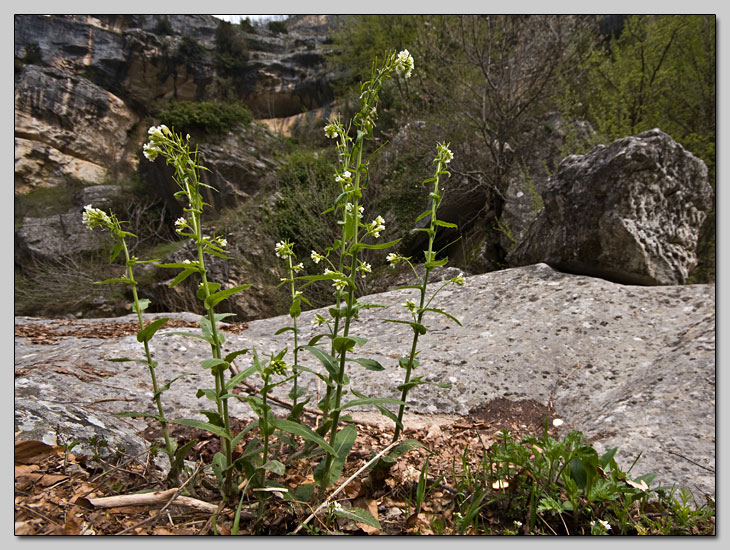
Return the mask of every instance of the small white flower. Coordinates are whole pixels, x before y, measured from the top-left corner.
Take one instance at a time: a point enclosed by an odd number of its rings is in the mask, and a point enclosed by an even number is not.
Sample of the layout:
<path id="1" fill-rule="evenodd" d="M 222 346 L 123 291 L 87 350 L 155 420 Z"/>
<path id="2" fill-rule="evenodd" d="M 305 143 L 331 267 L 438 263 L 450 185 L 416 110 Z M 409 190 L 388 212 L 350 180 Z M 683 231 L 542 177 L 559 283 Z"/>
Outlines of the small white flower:
<path id="1" fill-rule="evenodd" d="M 401 304 L 405 307 L 409 310 L 409 311 L 414 312 L 416 308 L 416 304 L 411 300 L 407 300 L 404 304 Z"/>
<path id="2" fill-rule="evenodd" d="M 111 218 L 103 211 L 94 207 L 89 204 L 84 207 L 84 211 L 82 214 L 82 223 L 90 230 L 99 225 L 104 225 L 108 227 L 112 226 Z"/>
<path id="3" fill-rule="evenodd" d="M 315 262 L 313 263 L 317 264 L 322 260 L 325 258 L 325 257 L 313 250 L 312 249 L 311 255 L 311 259 Z"/>
<path id="4" fill-rule="evenodd" d="M 304 265 L 301 262 L 297 264 L 292 266 L 292 269 L 295 273 L 300 271 L 304 269 Z"/>
<path id="5" fill-rule="evenodd" d="M 226 247 L 228 243 L 226 239 L 222 237 L 218 237 L 217 240 L 218 245 L 222 248 L 224 248 Z"/>
<path id="6" fill-rule="evenodd" d="M 390 263 L 391 267 L 395 268 L 396 265 L 400 258 L 397 254 L 393 253 L 389 253 L 386 257 L 386 261 Z"/>
<path id="7" fill-rule="evenodd" d="M 396 73 L 403 76 L 407 79 L 411 77 L 414 66 L 414 62 L 413 58 L 410 54 L 407 49 L 403 49 L 397 56 L 395 61 L 395 65 Z"/>
<path id="8" fill-rule="evenodd" d="M 457 276 L 454 277 L 449 281 L 453 284 L 455 284 L 459 286 L 464 286 L 465 282 L 465 279 L 462 272 Z"/>
<path id="9" fill-rule="evenodd" d="M 371 264 L 363 261 L 357 269 L 361 272 L 362 279 L 366 277 L 366 273 L 371 273 L 372 271 Z"/>
<path id="10" fill-rule="evenodd" d="M 514 525 L 518 528 L 522 526 L 523 525 L 521 521 L 515 520 L 514 523 Z"/>
<path id="11" fill-rule="evenodd" d="M 325 268 L 323 274 L 326 275 L 327 275 L 331 274 L 336 273 L 328 268 Z"/>
<path id="12" fill-rule="evenodd" d="M 330 509 L 333 511 L 340 511 L 343 509 L 342 508 L 341 504 L 337 501 L 330 503 Z"/>
<path id="13" fill-rule="evenodd" d="M 338 290 L 343 290 L 346 286 L 347 288 L 347 283 L 345 280 L 339 279 L 335 279 L 333 282 L 333 287 L 334 287 Z"/>
<path id="14" fill-rule="evenodd" d="M 293 255 L 291 248 L 291 244 L 285 241 L 281 241 L 276 243 L 275 248 L 276 256 L 283 258 Z"/>
<path id="15" fill-rule="evenodd" d="M 338 137 L 339 133 L 338 132 L 337 126 L 335 123 L 331 122 L 325 126 L 324 129 L 325 134 L 327 138 L 333 139 Z"/>
<path id="16" fill-rule="evenodd" d="M 191 261 L 188 259 L 184 259 L 182 263 L 187 264 L 191 264 Z"/>
<path id="17" fill-rule="evenodd" d="M 175 227 L 177 232 L 179 232 L 184 229 L 187 226 L 187 222 L 185 218 L 181 217 L 176 220 L 175 221 Z"/>
<path id="18" fill-rule="evenodd" d="M 326 318 L 325 318 L 321 315 L 317 313 L 311 324 L 316 327 L 320 326 L 325 323 L 326 323 Z"/>
<path id="19" fill-rule="evenodd" d="M 143 153 L 146 158 L 151 162 L 155 160 L 160 153 L 162 153 L 162 150 L 151 142 L 143 144 Z"/>
<path id="20" fill-rule="evenodd" d="M 445 164 L 449 164 L 453 158 L 453 154 L 449 148 L 446 144 L 441 143 L 437 145 L 438 155 L 438 159 L 442 161 Z"/>
<path id="21" fill-rule="evenodd" d="M 353 207 L 352 203 L 347 202 L 345 206 L 345 209 L 347 213 L 352 213 Z"/>

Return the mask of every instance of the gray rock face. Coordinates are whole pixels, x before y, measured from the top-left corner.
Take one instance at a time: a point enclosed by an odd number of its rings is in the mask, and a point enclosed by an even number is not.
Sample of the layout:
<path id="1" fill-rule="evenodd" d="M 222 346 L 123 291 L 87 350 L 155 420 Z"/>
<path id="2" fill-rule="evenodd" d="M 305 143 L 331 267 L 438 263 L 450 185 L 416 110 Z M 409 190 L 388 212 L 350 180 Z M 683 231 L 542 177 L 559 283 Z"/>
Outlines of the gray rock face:
<path id="1" fill-rule="evenodd" d="M 429 332 L 418 340 L 421 364 L 416 373 L 431 382 L 451 384 L 450 390 L 421 385 L 410 392 L 408 412 L 420 414 L 448 413 L 462 415 L 497 398 L 551 403 L 565 423 L 561 430 L 577 429 L 586 434 L 600 452 L 618 446 L 617 461 L 626 470 L 642 452 L 631 474 L 657 473 L 656 483 L 690 488 L 701 501 L 703 493 L 715 495 L 715 285 L 655 286 L 627 286 L 599 279 L 560 273 L 543 264 L 468 277 L 465 287 L 447 287 L 431 304 L 460 318 L 462 328 L 439 314 L 424 319 Z M 106 424 L 107 414 L 129 410 L 151 411 L 151 389 L 145 367 L 134 363 L 110 363 L 110 357 L 143 357 L 141 348 L 134 335 L 104 340 L 74 337 L 43 345 L 15 337 L 16 428 L 23 430 L 28 414 L 55 401 L 73 402 Z M 385 318 L 406 319 L 405 300 L 414 298 L 415 290 L 399 290 L 363 297 L 361 302 L 385 305 L 386 309 L 363 309 L 350 334 L 369 339 L 356 356 L 377 359 L 386 369 L 375 373 L 355 365 L 347 370 L 353 388 L 373 397 L 400 397 L 395 387 L 403 382 L 405 373 L 396 363 L 410 348 L 412 333 L 408 326 L 382 322 Z M 188 372 L 163 395 L 169 417 L 197 417 L 206 404 L 195 398 L 196 389 L 210 387 L 213 381 L 199 365 L 211 352 L 200 339 L 162 334 L 180 329 L 164 329 L 150 342 L 161 382 Z M 238 335 L 225 330 L 225 351 L 255 347 L 262 357 L 291 346 L 290 333 L 273 334 L 291 322 L 286 316 L 249 322 L 249 328 Z M 15 324 L 43 324 L 51 334 L 89 323 L 110 324 L 134 319 L 130 317 L 66 322 L 18 317 Z M 316 333 L 311 324 L 316 311 L 307 311 L 300 316 L 301 338 L 305 342 Z M 246 403 L 231 401 L 232 415 L 242 419 L 253 417 Z M 316 400 L 317 379 L 303 375 L 302 383 Z M 310 354 L 301 355 L 302 364 L 314 369 L 323 368 Z M 33 429 L 52 431 L 52 425 L 40 418 Z M 248 367 L 250 353 L 236 360 L 240 369 Z M 200 319 L 188 313 L 165 315 L 186 320 Z M 274 393 L 285 400 L 289 388 L 279 387 Z M 139 431 L 147 427 L 142 420 L 129 420 Z M 29 412 L 26 399 L 41 401 Z"/>
<path id="2" fill-rule="evenodd" d="M 560 163 L 557 173 L 551 177 L 544 194 L 544 209 L 528 231 L 524 239 L 506 258 L 511 265 L 526 265 L 542 261 L 562 270 L 602 277 L 619 282 L 650 285 L 682 284 L 686 281 L 690 270 L 696 265 L 695 249 L 701 225 L 712 205 L 712 190 L 707 180 L 706 165 L 660 130 L 655 129 L 638 135 L 618 140 L 608 146 L 600 146 L 587 154 L 569 156 Z"/>

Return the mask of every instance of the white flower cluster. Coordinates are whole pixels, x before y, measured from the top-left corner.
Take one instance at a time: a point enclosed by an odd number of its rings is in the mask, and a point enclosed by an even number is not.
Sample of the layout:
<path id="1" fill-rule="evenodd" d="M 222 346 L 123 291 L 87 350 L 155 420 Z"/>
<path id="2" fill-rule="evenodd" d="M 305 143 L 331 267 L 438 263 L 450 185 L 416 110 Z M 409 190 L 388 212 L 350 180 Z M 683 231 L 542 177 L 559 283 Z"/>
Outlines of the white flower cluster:
<path id="1" fill-rule="evenodd" d="M 413 58 L 406 48 L 400 52 L 398 54 L 395 61 L 395 66 L 396 72 L 399 76 L 403 76 L 407 79 L 411 77 L 414 66 L 414 62 Z"/>
<path id="2" fill-rule="evenodd" d="M 386 261 L 389 262 L 392 268 L 395 268 L 397 264 L 401 261 L 408 259 L 396 253 L 389 253 L 386 257 Z"/>
<path id="3" fill-rule="evenodd" d="M 348 202 L 345 206 L 345 210 L 352 215 L 354 207 L 353 204 Z M 359 205 L 358 210 L 358 218 L 362 218 L 364 213 L 364 207 Z"/>
<path id="4" fill-rule="evenodd" d="M 324 127 L 324 131 L 327 138 L 334 139 L 339 136 L 339 129 L 336 123 L 330 122 Z"/>
<path id="5" fill-rule="evenodd" d="M 371 273 L 372 271 L 372 267 L 370 263 L 366 262 L 360 262 L 360 264 L 357 268 L 357 272 L 358 270 L 361 274 L 361 277 L 364 278 L 366 277 L 366 273 Z"/>
<path id="6" fill-rule="evenodd" d="M 449 164 L 453 158 L 453 154 L 450 150 L 447 144 L 439 143 L 437 146 L 437 160 L 439 160 L 444 164 Z"/>
<path id="7" fill-rule="evenodd" d="M 311 258 L 315 264 L 317 264 L 322 260 L 326 257 L 322 255 L 313 250 L 312 250 L 311 254 Z"/>
<path id="8" fill-rule="evenodd" d="M 280 258 L 286 258 L 293 255 L 292 244 L 285 241 L 281 241 L 276 243 L 275 248 L 276 256 Z"/>
<path id="9" fill-rule="evenodd" d="M 157 156 L 163 152 L 160 146 L 172 133 L 166 125 L 162 124 L 162 125 L 150 127 L 147 134 L 150 136 L 150 141 L 144 144 L 143 149 L 144 156 L 150 161 L 154 161 L 157 157 Z"/>
<path id="10" fill-rule="evenodd" d="M 376 238 L 378 238 L 381 232 L 385 230 L 384 220 L 381 216 L 377 216 L 376 219 L 367 224 L 366 229 L 367 233 L 371 235 Z"/>
<path id="11" fill-rule="evenodd" d="M 350 186 L 352 182 L 352 175 L 350 171 L 346 170 L 342 174 L 338 174 L 335 178 L 335 182 L 342 184 L 346 188 Z"/>
<path id="12" fill-rule="evenodd" d="M 84 207 L 84 211 L 82 214 L 82 223 L 90 230 L 97 226 L 105 226 L 112 229 L 113 223 L 110 217 L 103 211 L 93 207 L 89 204 Z"/>
<path id="13" fill-rule="evenodd" d="M 176 232 L 180 233 L 181 232 L 188 226 L 188 223 L 186 219 L 182 217 L 181 217 L 175 220 L 175 228 Z"/>

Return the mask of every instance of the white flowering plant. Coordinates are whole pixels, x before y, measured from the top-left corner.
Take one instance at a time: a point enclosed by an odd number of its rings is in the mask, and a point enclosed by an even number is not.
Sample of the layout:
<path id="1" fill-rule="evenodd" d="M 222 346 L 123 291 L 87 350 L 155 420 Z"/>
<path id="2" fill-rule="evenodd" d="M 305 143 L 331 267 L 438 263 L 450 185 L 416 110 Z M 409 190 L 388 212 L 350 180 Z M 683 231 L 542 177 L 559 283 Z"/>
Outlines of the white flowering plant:
<path id="1" fill-rule="evenodd" d="M 233 494 L 233 449 L 237 442 L 232 433 L 228 405 L 232 390 L 244 377 L 236 376 L 226 380 L 226 372 L 232 370 L 231 361 L 249 350 L 239 350 L 223 355 L 222 349 L 225 339 L 218 326 L 219 322 L 233 313 L 215 314 L 215 306 L 252 285 L 248 284 L 222 289 L 220 284 L 208 280 L 206 264 L 206 254 L 228 260 L 225 250 L 228 244 L 223 236 L 208 236 L 204 234 L 201 219 L 206 203 L 201 192 L 203 188 L 215 189 L 202 181 L 200 172 L 207 169 L 199 164 L 197 148 L 191 151 L 189 134 L 184 137 L 163 125 L 148 129 L 149 141 L 144 147 L 144 156 L 153 163 L 160 156 L 173 170 L 173 178 L 179 188 L 174 196 L 187 204 L 183 209 L 185 215 L 175 221 L 175 229 L 177 233 L 192 240 L 196 248 L 197 258 L 174 263 L 160 264 L 160 267 L 181 270 L 168 286 L 174 287 L 193 274 L 197 274 L 201 279 L 196 293 L 207 313 L 201 319 L 202 338 L 210 344 L 212 357 L 201 362 L 203 369 L 209 369 L 215 380 L 215 389 L 199 389 L 197 397 L 206 397 L 215 403 L 216 411 L 201 411 L 207 416 L 208 422 L 192 419 L 175 419 L 170 422 L 205 429 L 219 436 L 222 452 L 217 454 L 213 461 L 216 472 L 222 480 L 221 487 L 222 494 L 228 498 Z M 199 338 L 198 334 L 176 332 L 170 334 L 179 334 Z"/>
<path id="2" fill-rule="evenodd" d="M 428 312 L 435 313 L 446 317 L 460 326 L 460 321 L 452 315 L 440 309 L 431 306 L 432 302 L 442 289 L 450 284 L 462 286 L 466 283 L 462 274 L 442 283 L 427 300 L 429 277 L 433 269 L 448 264 L 448 258 L 437 259 L 437 252 L 433 249 L 438 227 L 457 229 L 456 224 L 439 220 L 436 215 L 443 196 L 440 188 L 441 178 L 450 175 L 446 168 L 454 157 L 447 144 L 439 142 L 435 159 L 436 168 L 432 177 L 424 181 L 425 184 L 433 183 L 433 189 L 429 196 L 431 200 L 431 207 L 416 218 L 416 222 L 429 217 L 429 227 L 414 229 L 428 234 L 428 247 L 424 254 L 424 273 L 421 278 L 410 260 L 411 259 L 392 252 L 385 258 L 393 268 L 402 262 L 409 266 L 420 284 L 402 287 L 408 289 L 416 289 L 419 293 L 418 305 L 409 298 L 403 305 L 409 313 L 411 320 L 393 319 L 384 319 L 388 322 L 407 324 L 413 329 L 412 344 L 408 355 L 399 358 L 399 366 L 406 370 L 404 383 L 397 388 L 401 391 L 401 401 L 395 421 L 393 441 L 398 439 L 403 428 L 402 420 L 409 390 L 417 386 L 427 384 L 447 388 L 448 385 L 425 381 L 422 376 L 412 377 L 413 372 L 420 363 L 416 358 L 419 337 L 428 333 L 423 323 L 424 315 Z M 380 464 L 381 468 L 387 465 L 389 457 L 385 457 Z"/>
<path id="3" fill-rule="evenodd" d="M 122 252 L 124 256 L 125 270 L 120 277 L 97 282 L 95 284 L 121 283 L 130 286 L 133 300 L 129 307 L 137 316 L 139 328 L 136 339 L 144 346 L 144 359 L 115 358 L 111 361 L 120 362 L 134 361 L 147 365 L 151 381 L 154 401 L 157 410 L 155 414 L 131 411 L 119 413 L 118 416 L 155 418 L 160 424 L 166 453 L 170 461 L 169 479 L 174 482 L 181 471 L 184 458 L 198 440 L 194 440 L 179 448 L 176 440 L 170 436 L 162 401 L 162 394 L 169 389 L 172 383 L 183 375 L 179 376 L 163 385 L 158 382 L 156 373 L 157 361 L 152 359 L 149 343 L 157 331 L 169 321 L 167 317 L 158 318 L 144 325 L 143 313 L 151 303 L 149 299 L 139 297 L 137 288 L 138 284 L 134 276 L 134 266 L 138 264 L 153 263 L 159 259 L 141 260 L 130 253 L 126 238 L 136 238 L 135 234 L 122 230 L 122 223 L 113 212 L 107 213 L 90 205 L 86 205 L 82 214 L 82 222 L 90 231 L 98 227 L 108 232 L 114 243 L 109 262 L 114 262 Z"/>

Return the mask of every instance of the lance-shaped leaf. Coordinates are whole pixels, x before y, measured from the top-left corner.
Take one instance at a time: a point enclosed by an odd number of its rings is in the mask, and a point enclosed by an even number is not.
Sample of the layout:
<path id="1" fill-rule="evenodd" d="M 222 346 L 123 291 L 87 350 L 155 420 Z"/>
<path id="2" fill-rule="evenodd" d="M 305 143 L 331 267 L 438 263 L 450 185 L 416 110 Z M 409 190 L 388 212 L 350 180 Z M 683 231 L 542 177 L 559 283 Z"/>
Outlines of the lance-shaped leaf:
<path id="1" fill-rule="evenodd" d="M 331 455 L 336 455 L 335 449 L 326 442 L 322 437 L 318 435 L 306 426 L 299 423 L 283 419 L 273 420 L 272 423 L 276 429 L 302 437 L 304 439 L 315 443 Z"/>
<path id="2" fill-rule="evenodd" d="M 225 439 L 230 440 L 231 436 L 222 428 L 211 423 L 195 419 L 176 419 L 174 420 L 168 420 L 169 423 L 183 425 L 208 431 Z"/>
<path id="3" fill-rule="evenodd" d="M 137 334 L 137 340 L 140 342 L 148 342 L 161 327 L 169 321 L 169 318 L 161 318 L 155 320 L 151 322 L 141 330 Z"/>
<path id="4" fill-rule="evenodd" d="M 178 285 L 184 280 L 194 273 L 198 273 L 200 269 L 196 268 L 192 268 L 188 267 L 182 271 L 170 282 L 168 286 L 172 288 Z"/>
<path id="5" fill-rule="evenodd" d="M 164 392 L 170 389 L 171 385 L 177 380 L 182 377 L 187 376 L 193 375 L 193 373 L 184 373 L 172 379 L 163 386 L 159 388 L 152 398 L 153 400 L 155 399 Z"/>
<path id="6" fill-rule="evenodd" d="M 435 225 L 447 228 L 458 228 L 458 225 L 453 223 L 447 222 L 440 220 L 437 219 L 433 221 Z"/>
<path id="7" fill-rule="evenodd" d="M 367 339 L 359 337 L 351 336 L 343 337 L 336 337 L 333 342 L 334 349 L 338 352 L 348 351 L 353 349 L 357 345 L 363 346 L 367 341 Z"/>
<path id="8" fill-rule="evenodd" d="M 354 254 L 360 250 L 364 249 L 375 250 L 379 250 L 388 248 L 394 246 L 399 243 L 401 239 L 396 239 L 396 240 L 383 243 L 370 244 L 366 243 L 357 243 L 353 245 L 350 249 L 348 253 Z"/>
<path id="9" fill-rule="evenodd" d="M 381 526 L 377 519 L 372 516 L 369 512 L 363 509 L 355 507 L 349 508 L 341 508 L 334 511 L 335 516 L 355 521 L 382 530 Z"/>
<path id="10" fill-rule="evenodd" d="M 337 409 L 333 410 L 343 410 L 354 407 L 359 406 L 381 404 L 406 405 L 404 401 L 398 399 L 392 398 L 360 398 L 348 402 L 342 405 Z"/>
<path id="11" fill-rule="evenodd" d="M 160 422 L 165 422 L 160 416 L 154 414 L 141 412 L 129 411 L 124 411 L 126 412 L 115 413 L 114 416 L 134 418 L 152 418 L 157 420 Z"/>
<path id="12" fill-rule="evenodd" d="M 381 371 L 385 368 L 377 361 L 372 359 L 366 358 L 351 358 L 346 360 L 348 361 L 355 362 L 361 365 L 367 369 L 373 371 Z"/>
<path id="13" fill-rule="evenodd" d="M 325 485 L 329 486 L 339 478 L 342 472 L 347 457 L 357 436 L 357 429 L 352 425 L 347 425 L 335 435 L 335 452 L 331 462 L 328 478 Z M 324 469 L 326 462 L 326 458 L 314 469 L 314 479 L 320 484 L 324 476 Z"/>
<path id="14" fill-rule="evenodd" d="M 130 279 L 124 278 L 113 278 L 102 281 L 96 281 L 91 284 L 99 284 L 99 285 L 103 284 L 120 283 L 124 283 L 132 285 L 137 285 L 136 281 L 131 281 Z"/>
<path id="15" fill-rule="evenodd" d="M 318 348 L 314 346 L 302 346 L 302 349 L 305 349 L 311 352 L 320 361 L 331 376 L 337 377 L 338 373 L 337 363 L 334 357 L 324 352 Z"/>
<path id="16" fill-rule="evenodd" d="M 422 311 L 428 311 L 440 314 L 445 316 L 456 323 L 460 326 L 462 326 L 461 322 L 453 316 L 450 314 L 440 309 L 434 308 L 426 308 Z"/>
<path id="17" fill-rule="evenodd" d="M 250 376 L 259 370 L 256 365 L 253 365 L 248 368 L 232 377 L 226 384 L 225 387 L 226 390 L 230 390 L 238 385 L 241 381 Z"/>
<path id="18" fill-rule="evenodd" d="M 249 284 L 236 286 L 216 293 L 211 295 L 205 300 L 205 304 L 206 308 L 211 308 L 215 307 L 218 303 L 226 299 L 232 295 L 247 289 L 251 287 L 251 284 Z"/>
<path id="19" fill-rule="evenodd" d="M 400 320 L 386 319 L 382 321 L 395 323 L 406 324 L 412 327 L 414 331 L 418 333 L 419 335 L 423 335 L 427 333 L 427 328 L 421 324 L 415 322 Z"/>

